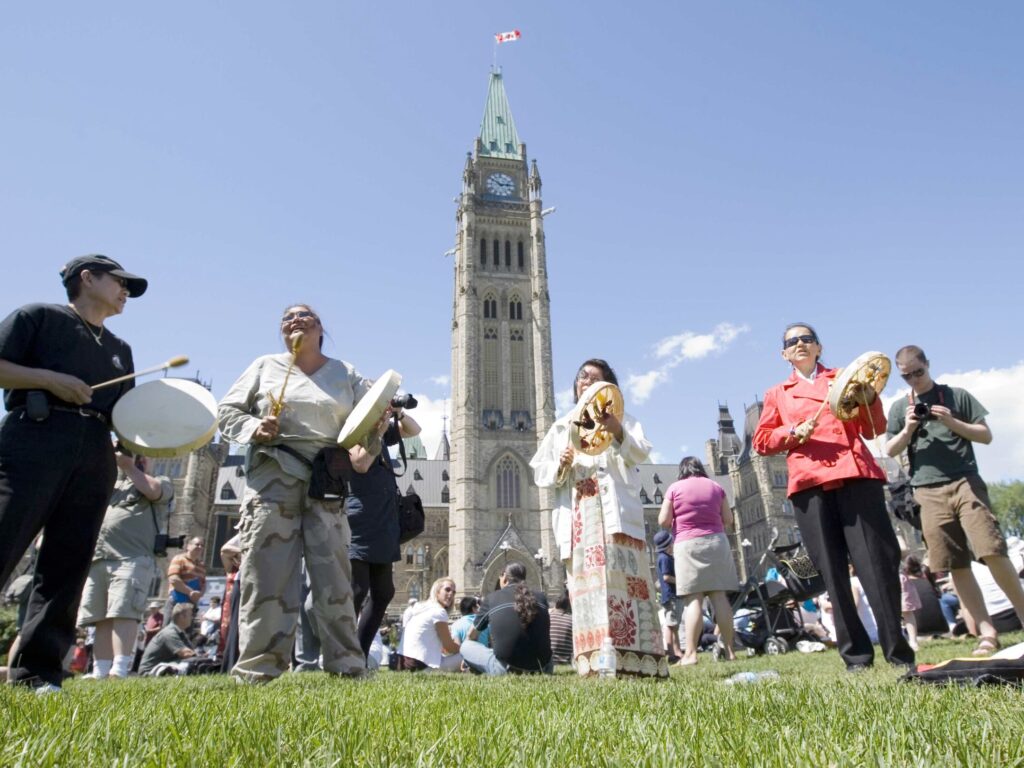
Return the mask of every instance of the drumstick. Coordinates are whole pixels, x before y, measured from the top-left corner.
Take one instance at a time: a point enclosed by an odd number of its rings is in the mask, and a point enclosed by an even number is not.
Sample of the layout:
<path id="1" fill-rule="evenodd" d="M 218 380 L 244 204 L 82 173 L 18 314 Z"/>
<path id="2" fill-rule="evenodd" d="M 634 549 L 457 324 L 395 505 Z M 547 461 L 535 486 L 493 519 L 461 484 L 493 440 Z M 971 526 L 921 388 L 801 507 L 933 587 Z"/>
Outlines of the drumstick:
<path id="1" fill-rule="evenodd" d="M 279 416 L 284 406 L 284 401 L 285 391 L 304 339 L 304 335 L 301 331 L 296 333 L 291 351 L 291 358 L 281 389 L 280 393 L 276 398 L 270 395 L 271 405 L 270 414 L 275 417 Z"/>
<path id="2" fill-rule="evenodd" d="M 828 404 L 830 394 L 833 382 L 831 380 L 828 385 L 828 390 L 825 398 L 813 416 L 809 423 L 816 425 L 818 420 L 824 409 Z M 800 444 L 803 444 L 807 438 L 798 440 Z"/>
<path id="3" fill-rule="evenodd" d="M 133 378 L 168 369 L 174 367 L 178 367 L 187 364 L 190 359 L 186 356 L 177 356 L 159 365 L 140 371 L 128 374 L 96 384 L 91 387 L 94 390 L 129 380 Z"/>

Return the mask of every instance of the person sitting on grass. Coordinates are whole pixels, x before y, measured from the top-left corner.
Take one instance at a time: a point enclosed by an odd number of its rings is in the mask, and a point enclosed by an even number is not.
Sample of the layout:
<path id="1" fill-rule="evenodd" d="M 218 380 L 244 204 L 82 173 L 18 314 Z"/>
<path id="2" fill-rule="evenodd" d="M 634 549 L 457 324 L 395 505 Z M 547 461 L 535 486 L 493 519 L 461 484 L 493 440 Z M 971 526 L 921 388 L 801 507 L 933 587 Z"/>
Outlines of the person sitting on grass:
<path id="1" fill-rule="evenodd" d="M 549 612 L 550 630 L 549 634 L 552 653 L 552 661 L 556 664 L 573 664 L 573 654 L 572 611 L 570 598 L 567 588 L 563 588 L 562 594 L 556 601 L 554 609 Z"/>
<path id="2" fill-rule="evenodd" d="M 463 596 L 459 602 L 460 618 L 451 624 L 451 635 L 455 642 L 461 646 L 472 628 L 479 609 L 480 599 L 475 596 Z M 489 645 L 489 630 L 485 630 L 480 636 L 479 641 L 485 645 Z"/>
<path id="3" fill-rule="evenodd" d="M 147 675 L 152 673 L 159 664 L 176 662 L 196 655 L 185 631 L 192 625 L 194 608 L 191 602 L 176 604 L 172 610 L 172 621 L 156 635 L 146 648 L 139 669 L 139 675 Z"/>
<path id="4" fill-rule="evenodd" d="M 452 638 L 449 627 L 449 613 L 454 603 L 456 585 L 452 579 L 446 577 L 436 580 L 431 588 L 429 598 L 411 607 L 398 649 L 398 669 L 410 671 L 429 669 L 444 671 L 460 671 L 463 659 L 459 652 L 460 647 Z"/>
<path id="5" fill-rule="evenodd" d="M 486 596 L 482 602 L 472 630 L 462 645 L 462 655 L 466 665 L 476 672 L 491 675 L 503 675 L 509 673 L 552 673 L 550 634 L 550 623 L 546 598 L 543 593 L 531 591 L 525 583 L 526 569 L 520 562 L 510 562 L 505 568 L 499 580 L 500 589 Z M 489 648 L 479 641 L 479 634 L 488 629 L 491 633 L 491 642 L 493 647 Z"/>

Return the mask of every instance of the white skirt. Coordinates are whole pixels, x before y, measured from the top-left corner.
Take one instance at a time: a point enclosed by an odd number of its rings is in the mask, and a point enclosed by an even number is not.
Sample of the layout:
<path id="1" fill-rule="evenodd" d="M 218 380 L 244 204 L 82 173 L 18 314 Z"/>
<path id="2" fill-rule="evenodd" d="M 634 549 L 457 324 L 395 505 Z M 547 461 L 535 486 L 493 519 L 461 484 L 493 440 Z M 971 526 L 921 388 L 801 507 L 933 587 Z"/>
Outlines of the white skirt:
<path id="1" fill-rule="evenodd" d="M 703 593 L 719 591 L 734 591 L 738 588 L 739 580 L 728 538 L 721 532 L 675 542 L 673 550 L 675 561 L 676 585 L 677 595 L 681 596 L 696 593 Z"/>

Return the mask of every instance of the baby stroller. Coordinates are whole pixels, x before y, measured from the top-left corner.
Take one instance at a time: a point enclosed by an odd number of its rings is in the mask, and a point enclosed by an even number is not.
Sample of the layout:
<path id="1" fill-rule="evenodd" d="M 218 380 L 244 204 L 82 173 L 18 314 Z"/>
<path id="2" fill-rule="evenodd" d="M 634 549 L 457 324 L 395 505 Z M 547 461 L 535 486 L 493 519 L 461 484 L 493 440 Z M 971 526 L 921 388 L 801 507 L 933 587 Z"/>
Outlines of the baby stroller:
<path id="1" fill-rule="evenodd" d="M 767 563 L 774 565 L 780 579 L 759 580 L 752 574 L 741 587 L 732 603 L 734 618 L 735 637 L 750 657 L 760 652 L 770 655 L 785 654 L 799 639 L 814 639 L 805 630 L 798 603 L 825 591 L 824 582 L 806 554 L 797 554 L 801 542 L 775 547 L 779 537 L 777 529 L 773 529 L 773 536 L 760 558 L 754 573 L 763 572 Z M 717 644 L 712 653 L 716 661 L 720 658 L 723 648 Z"/>

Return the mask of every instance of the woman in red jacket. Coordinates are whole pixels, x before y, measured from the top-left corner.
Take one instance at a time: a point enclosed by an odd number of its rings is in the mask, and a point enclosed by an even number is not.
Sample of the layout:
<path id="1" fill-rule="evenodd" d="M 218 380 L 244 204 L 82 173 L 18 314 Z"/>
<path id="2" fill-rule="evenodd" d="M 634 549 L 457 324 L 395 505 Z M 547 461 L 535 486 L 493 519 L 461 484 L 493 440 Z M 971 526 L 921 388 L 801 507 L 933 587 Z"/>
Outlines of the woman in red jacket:
<path id="1" fill-rule="evenodd" d="M 753 448 L 763 456 L 787 452 L 788 490 L 804 545 L 823 577 L 834 612 L 838 649 L 849 671 L 860 671 L 873 664 L 873 647 L 859 618 L 850 585 L 848 563 L 853 562 L 878 623 L 879 641 L 886 659 L 895 666 L 913 665 L 915 656 L 901 632 L 901 605 L 899 579 L 900 548 L 887 513 L 884 498 L 885 473 L 874 460 L 861 436 L 871 439 L 885 431 L 886 421 L 880 401 L 869 386 L 865 391 L 868 403 L 851 422 L 838 421 L 823 403 L 828 399 L 829 389 L 838 372 L 819 363 L 822 347 L 814 328 L 804 322 L 788 326 L 784 332 L 782 357 L 794 367 L 788 379 L 766 392 L 761 417 L 753 439 Z"/>

